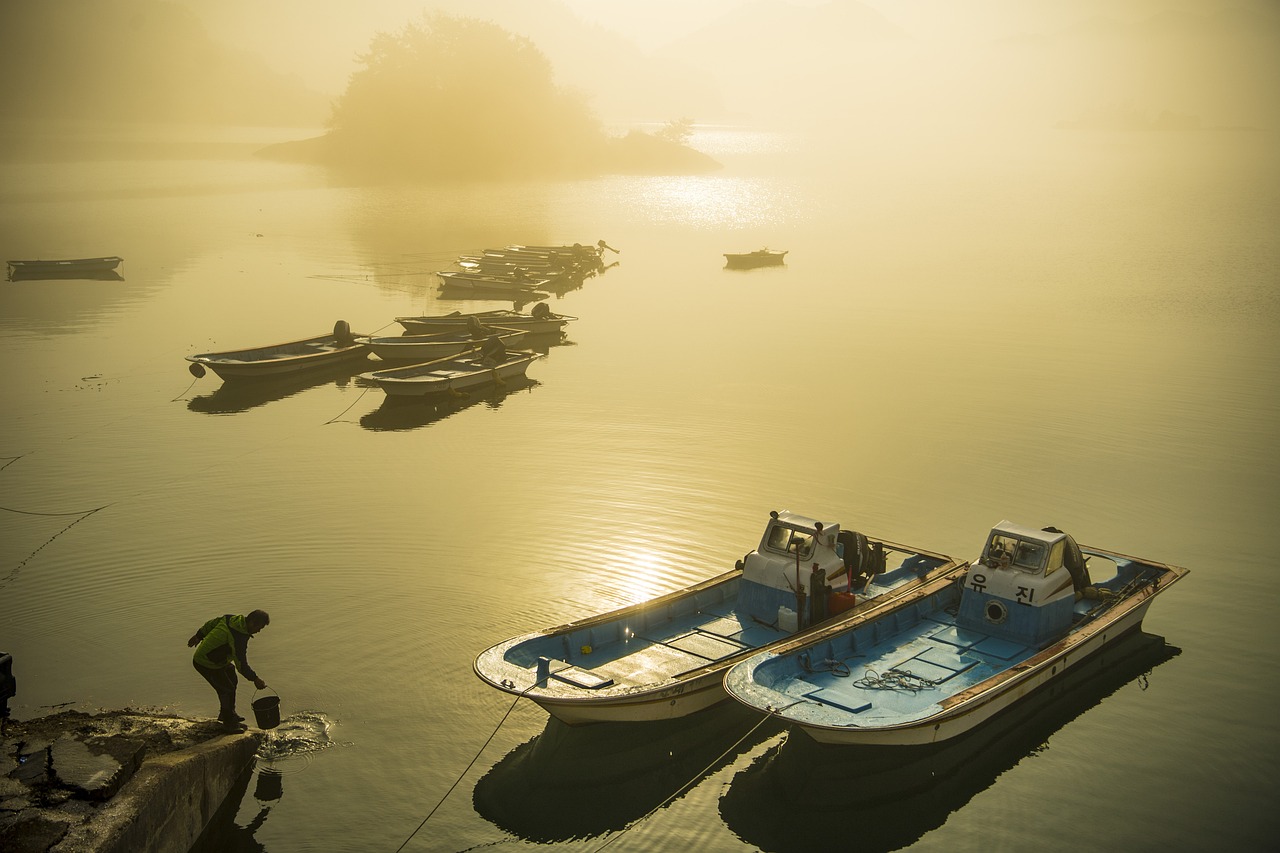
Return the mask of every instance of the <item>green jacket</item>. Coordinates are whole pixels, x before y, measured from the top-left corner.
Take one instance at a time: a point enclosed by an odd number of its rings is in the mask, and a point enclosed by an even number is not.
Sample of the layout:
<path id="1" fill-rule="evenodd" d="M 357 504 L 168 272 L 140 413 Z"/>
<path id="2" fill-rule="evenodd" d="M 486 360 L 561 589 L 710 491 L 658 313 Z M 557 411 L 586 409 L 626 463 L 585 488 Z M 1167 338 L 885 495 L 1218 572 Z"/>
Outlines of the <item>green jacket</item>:
<path id="1" fill-rule="evenodd" d="M 232 664 L 247 679 L 254 682 L 258 677 L 247 661 L 247 644 L 250 636 L 244 615 L 224 615 L 207 621 L 196 633 L 200 640 L 192 657 L 196 664 L 205 668 L 216 669 Z"/>

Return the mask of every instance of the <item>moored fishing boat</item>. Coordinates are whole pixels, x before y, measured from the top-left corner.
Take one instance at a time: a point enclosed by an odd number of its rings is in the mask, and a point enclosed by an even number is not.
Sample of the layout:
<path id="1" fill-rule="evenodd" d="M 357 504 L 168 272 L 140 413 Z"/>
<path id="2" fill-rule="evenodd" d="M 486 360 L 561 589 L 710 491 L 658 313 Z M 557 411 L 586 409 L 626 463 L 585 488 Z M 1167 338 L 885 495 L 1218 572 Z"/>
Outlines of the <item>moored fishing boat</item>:
<path id="1" fill-rule="evenodd" d="M 725 688 L 737 701 L 778 717 L 822 743 L 899 746 L 935 743 L 968 732 L 1139 626 L 1155 596 L 1188 573 L 1187 569 L 1076 544 L 1074 538 L 1053 528 L 1038 530 L 1003 521 L 991 530 L 979 561 L 962 576 L 934 581 L 869 611 L 850 622 L 748 657 L 725 674 Z"/>
<path id="2" fill-rule="evenodd" d="M 193 374 L 203 377 L 205 368 L 211 369 L 224 380 L 269 377 L 331 367 L 346 363 L 354 363 L 367 359 L 369 352 L 367 346 L 352 333 L 346 321 L 338 320 L 331 333 L 310 338 L 253 348 L 204 353 L 185 357 Z"/>
<path id="3" fill-rule="evenodd" d="M 539 289 L 549 284 L 549 279 L 531 277 L 519 269 L 508 274 L 444 270 L 436 273 L 441 282 L 440 290 L 456 290 L 516 298 L 528 301 L 544 298 L 549 294 Z"/>
<path id="4" fill-rule="evenodd" d="M 788 252 L 784 250 L 770 250 L 766 248 L 746 253 L 725 253 L 726 267 L 731 268 L 744 269 L 757 267 L 782 265 Z"/>
<path id="5" fill-rule="evenodd" d="M 456 355 L 472 349 L 478 349 L 486 338 L 495 334 L 505 347 L 518 346 L 529 333 L 524 330 L 482 326 L 475 330 L 462 328 L 421 335 L 410 335 L 375 337 L 359 337 L 358 341 L 365 344 L 378 358 L 388 361 L 404 361 L 423 362 Z"/>
<path id="6" fill-rule="evenodd" d="M 122 258 L 115 256 L 104 256 L 91 258 L 8 260 L 8 271 L 10 279 L 27 278 L 72 278 L 80 274 L 85 274 L 91 277 L 114 272 L 122 262 Z"/>
<path id="7" fill-rule="evenodd" d="M 480 652 L 472 666 L 479 678 L 499 690 L 531 700 L 567 724 L 670 719 L 699 711 L 726 699 L 721 678 L 731 665 L 757 652 L 848 620 L 887 597 L 902 594 L 934 579 L 951 579 L 967 565 L 943 555 L 875 539 L 790 512 L 771 512 L 759 545 L 730 571 L 655 599 L 509 639 Z"/>
<path id="8" fill-rule="evenodd" d="M 375 384 L 389 396 L 406 397 L 429 397 L 467 392 L 475 389 L 502 384 L 507 380 L 525 375 L 529 365 L 542 355 L 534 351 L 522 350 L 507 350 L 499 348 L 496 352 L 478 350 L 428 362 L 375 371 L 361 375 L 361 379 Z"/>
<path id="9" fill-rule="evenodd" d="M 416 334 L 424 334 L 463 327 L 478 323 L 512 329 L 521 329 L 533 334 L 553 334 L 561 332 L 566 324 L 578 318 L 552 312 L 546 303 L 537 303 L 528 314 L 517 311 L 502 309 L 469 313 L 457 312 L 441 315 L 428 315 L 412 317 L 397 317 L 396 321 L 409 332 Z"/>

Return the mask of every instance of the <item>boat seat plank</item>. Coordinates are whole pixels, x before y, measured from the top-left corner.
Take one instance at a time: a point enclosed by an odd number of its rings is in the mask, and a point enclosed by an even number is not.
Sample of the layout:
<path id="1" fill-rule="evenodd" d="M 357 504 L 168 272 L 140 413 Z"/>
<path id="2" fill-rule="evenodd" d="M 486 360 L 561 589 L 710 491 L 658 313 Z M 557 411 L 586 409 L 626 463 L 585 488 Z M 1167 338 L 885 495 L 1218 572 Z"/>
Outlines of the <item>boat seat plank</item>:
<path id="1" fill-rule="evenodd" d="M 577 687 L 588 689 L 598 689 L 609 686 L 614 683 L 612 678 L 605 678 L 579 668 L 565 661 L 554 660 L 550 661 L 549 673 L 551 677 Z"/>
<path id="2" fill-rule="evenodd" d="M 929 635 L 931 639 L 936 639 L 962 650 L 966 650 L 987 637 L 987 635 L 974 631 L 962 629 L 953 625 L 949 625 L 943 629 Z"/>
<path id="3" fill-rule="evenodd" d="M 743 625 L 735 618 L 726 616 L 698 626 L 697 630 L 723 638 L 736 640 L 743 631 Z"/>
<path id="4" fill-rule="evenodd" d="M 830 688 L 820 688 L 804 694 L 806 698 L 814 699 L 819 702 L 848 712 L 858 714 L 872 707 L 872 703 L 853 696 L 845 695 L 840 691 Z"/>
<path id="5" fill-rule="evenodd" d="M 916 656 L 916 660 L 922 661 L 931 665 L 949 670 L 954 674 L 961 672 L 979 663 L 978 659 L 960 654 L 947 647 L 936 646 Z"/>
<path id="6" fill-rule="evenodd" d="M 745 646 L 711 635 L 695 631 L 669 641 L 667 645 L 712 661 L 727 657 L 744 650 Z"/>
<path id="7" fill-rule="evenodd" d="M 938 665 L 918 657 L 896 668 L 899 672 L 907 672 L 917 677 L 928 680 L 936 684 L 942 683 L 959 674 L 962 670 L 955 670 L 948 667 Z M 972 661 L 969 666 L 973 665 Z"/>
<path id="8" fill-rule="evenodd" d="M 654 644 L 596 667 L 594 671 L 602 676 L 610 677 L 618 683 L 632 685 L 657 684 L 668 680 L 677 674 L 706 665 L 707 661 L 699 656 L 662 644 Z"/>
<path id="9" fill-rule="evenodd" d="M 978 652 L 1005 660 L 1009 660 L 1027 652 L 1028 648 L 1024 645 L 995 637 L 987 637 L 973 646 L 973 650 Z"/>

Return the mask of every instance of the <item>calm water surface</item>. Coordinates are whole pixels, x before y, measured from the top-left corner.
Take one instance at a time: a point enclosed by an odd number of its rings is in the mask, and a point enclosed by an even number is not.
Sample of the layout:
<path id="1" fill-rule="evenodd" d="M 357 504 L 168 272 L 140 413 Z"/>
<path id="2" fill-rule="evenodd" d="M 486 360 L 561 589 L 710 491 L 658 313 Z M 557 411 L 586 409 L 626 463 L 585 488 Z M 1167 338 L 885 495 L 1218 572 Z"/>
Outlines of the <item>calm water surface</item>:
<path id="1" fill-rule="evenodd" d="M 1277 831 L 1277 664 L 1270 538 L 1276 520 L 1280 413 L 1280 175 L 1269 134 L 1080 135 L 1049 132 L 967 139 L 887 138 L 839 146 L 720 128 L 693 140 L 727 164 L 715 176 L 434 188 L 340 186 L 312 170 L 243 158 L 239 146 L 161 159 L 0 166 L 0 248 L 5 258 L 123 255 L 123 281 L 6 282 L 0 290 L 0 506 L 0 647 L 16 659 L 15 717 L 35 716 L 62 702 L 84 710 L 130 706 L 212 716 L 212 691 L 191 672 L 185 638 L 209 616 L 265 607 L 273 624 L 252 643 L 254 665 L 281 696 L 286 725 L 211 850 L 394 851 L 478 849 L 793 851 L 831 849 L 1136 850 L 1269 849 Z M 483 687 L 469 668 L 479 650 L 508 636 L 644 599 L 718 573 L 756 544 L 768 511 L 787 508 L 968 559 L 1000 518 L 1067 529 L 1083 542 L 1190 567 L 1194 572 L 1152 608 L 1140 637 L 1092 677 L 953 750 L 887 765 L 820 750 L 732 705 L 677 725 L 564 730 L 536 707 Z M 381 393 L 348 376 L 232 394 L 212 374 L 193 382 L 182 356 L 311 336 L 345 318 L 358 332 L 398 333 L 395 316 L 503 306 L 440 299 L 433 274 L 459 254 L 506 243 L 596 242 L 618 247 L 617 265 L 550 303 L 579 319 L 518 386 L 444 410 L 385 408 Z M 788 248 L 785 268 L 726 272 L 722 252 Z"/>

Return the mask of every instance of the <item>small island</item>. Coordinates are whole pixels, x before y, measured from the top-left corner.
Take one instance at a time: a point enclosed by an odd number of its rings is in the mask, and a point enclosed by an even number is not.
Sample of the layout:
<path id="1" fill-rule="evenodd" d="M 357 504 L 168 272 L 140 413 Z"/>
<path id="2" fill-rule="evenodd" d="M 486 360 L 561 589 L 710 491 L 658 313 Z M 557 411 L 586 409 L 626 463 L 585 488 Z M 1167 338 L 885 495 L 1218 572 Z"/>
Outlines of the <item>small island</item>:
<path id="1" fill-rule="evenodd" d="M 511 34 L 494 23 L 426 12 L 397 34 L 378 33 L 345 91 L 334 104 L 328 132 L 322 136 L 268 146 L 258 153 L 265 158 L 322 165 L 356 179 L 467 180 L 587 177 L 600 174 L 703 174 L 722 168 L 714 159 L 686 145 L 691 123 L 688 119 L 671 122 L 657 133 L 633 131 L 620 138 L 607 136 L 580 94 L 556 87 L 550 63 L 529 39 Z"/>

